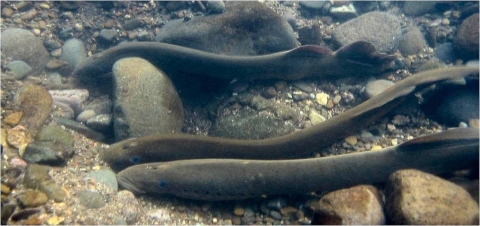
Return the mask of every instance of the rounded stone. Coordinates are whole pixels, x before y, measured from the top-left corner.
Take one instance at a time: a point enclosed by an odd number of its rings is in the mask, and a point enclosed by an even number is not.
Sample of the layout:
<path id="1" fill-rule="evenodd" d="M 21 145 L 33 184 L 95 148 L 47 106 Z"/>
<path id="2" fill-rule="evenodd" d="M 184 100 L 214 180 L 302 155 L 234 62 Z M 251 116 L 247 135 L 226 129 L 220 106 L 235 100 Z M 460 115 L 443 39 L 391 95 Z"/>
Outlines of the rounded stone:
<path id="1" fill-rule="evenodd" d="M 406 15 L 413 16 L 419 16 L 434 10 L 436 2 L 434 1 L 405 1 L 402 10 Z"/>
<path id="2" fill-rule="evenodd" d="M 385 188 L 386 206 L 386 212 L 393 224 L 419 224 L 423 225 L 427 224 L 432 225 L 473 224 L 478 225 L 479 221 L 479 208 L 477 202 L 473 200 L 469 193 L 461 187 L 453 183 L 433 175 L 416 170 L 399 170 L 392 174 L 389 179 Z"/>
<path id="3" fill-rule="evenodd" d="M 5 59 L 18 60 L 24 61 L 26 63 L 32 68 L 35 73 L 42 71 L 45 67 L 50 58 L 48 52 L 44 46 L 41 38 L 37 37 L 31 32 L 27 30 L 18 28 L 11 28 L 4 30 L 1 34 L 1 39 L 2 55 Z"/>
<path id="4" fill-rule="evenodd" d="M 19 125 L 23 125 L 29 130 L 30 134 L 35 134 L 38 129 L 42 126 L 50 114 L 53 105 L 53 101 L 51 96 L 47 90 L 42 86 L 35 85 L 31 84 L 27 84 L 19 91 L 15 97 L 16 106 L 20 106 L 23 110 L 23 114 Z"/>
<path id="5" fill-rule="evenodd" d="M 115 95 L 113 116 L 115 137 L 117 141 L 132 137 L 139 137 L 159 133 L 175 133 L 180 132 L 183 125 L 184 115 L 182 103 L 174 86 L 168 77 L 161 71 L 149 62 L 141 58 L 124 58 L 114 63 L 113 70 L 115 89 Z"/>
<path id="6" fill-rule="evenodd" d="M 394 85 L 395 83 L 391 81 L 382 79 L 378 79 L 380 80 L 375 80 L 367 83 L 365 92 L 369 98 L 371 98 L 379 94 L 388 88 Z"/>
<path id="7" fill-rule="evenodd" d="M 116 175 L 113 171 L 109 170 L 97 170 L 99 171 L 95 171 L 88 174 L 87 177 L 92 178 L 97 182 L 100 183 L 104 184 L 111 188 L 116 192 L 118 189 L 118 184 L 116 179 Z"/>
<path id="8" fill-rule="evenodd" d="M 66 62 L 71 65 L 72 68 L 74 68 L 85 58 L 87 54 L 86 53 L 85 46 L 82 40 L 73 38 L 68 40 L 63 45 L 60 59 L 65 62 Z"/>
<path id="9" fill-rule="evenodd" d="M 206 7 L 211 13 L 216 14 L 222 13 L 225 9 L 225 3 L 223 1 L 219 0 L 208 0 L 206 4 Z"/>
<path id="10" fill-rule="evenodd" d="M 39 191 L 32 190 L 28 190 L 18 195 L 17 197 L 19 201 L 23 207 L 37 207 L 45 204 L 48 200 L 48 196 L 44 193 Z"/>
<path id="11" fill-rule="evenodd" d="M 22 61 L 13 61 L 6 65 L 6 68 L 12 72 L 15 76 L 16 79 L 20 80 L 26 77 L 32 70 L 32 68 L 26 63 Z"/>
<path id="12" fill-rule="evenodd" d="M 141 26 L 142 26 L 143 22 L 140 18 L 134 18 L 130 20 L 129 20 L 124 23 L 123 28 L 126 30 L 132 30 L 137 28 Z"/>
<path id="13" fill-rule="evenodd" d="M 458 56 L 462 58 L 467 60 L 472 59 L 478 59 L 479 57 L 479 14 L 477 13 L 470 16 L 463 21 L 459 28 L 453 44 L 455 52 Z"/>
<path id="14" fill-rule="evenodd" d="M 398 48 L 401 53 L 405 56 L 417 54 L 423 52 L 424 47 L 426 46 L 426 42 L 420 30 L 416 27 L 413 26 L 406 29 L 405 28 L 405 32 L 402 36 L 399 41 Z"/>
<path id="15" fill-rule="evenodd" d="M 77 192 L 75 196 L 77 197 L 82 205 L 89 209 L 97 209 L 102 207 L 106 204 L 103 198 L 98 192 L 86 191 L 79 191 L 81 192 Z"/>

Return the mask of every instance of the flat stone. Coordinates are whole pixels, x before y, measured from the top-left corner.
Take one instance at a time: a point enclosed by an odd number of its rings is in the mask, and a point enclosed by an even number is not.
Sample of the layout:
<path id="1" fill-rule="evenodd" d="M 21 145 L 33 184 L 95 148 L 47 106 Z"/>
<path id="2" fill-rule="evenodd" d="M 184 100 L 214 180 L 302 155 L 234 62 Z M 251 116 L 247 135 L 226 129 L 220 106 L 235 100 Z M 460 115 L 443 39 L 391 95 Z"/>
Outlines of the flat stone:
<path id="1" fill-rule="evenodd" d="M 14 112 L 6 116 L 2 121 L 7 124 L 11 126 L 13 126 L 17 125 L 20 121 L 23 114 L 21 111 L 16 111 L 18 112 Z"/>
<path id="2" fill-rule="evenodd" d="M 385 217 L 383 213 L 382 199 L 377 189 L 370 185 L 360 185 L 351 188 L 334 191 L 327 194 L 321 198 L 316 207 L 314 205 L 314 216 L 312 220 L 312 225 L 321 224 L 325 224 L 330 225 L 334 224 L 363 225 L 380 225 L 385 224 Z"/>
<path id="3" fill-rule="evenodd" d="M 126 30 L 132 30 L 137 28 L 143 25 L 143 21 L 139 18 L 134 18 L 130 20 L 129 20 L 124 23 L 123 28 Z"/>
<path id="4" fill-rule="evenodd" d="M 37 131 L 44 123 L 44 122 L 49 116 L 51 112 L 53 101 L 51 96 L 47 90 L 42 86 L 35 85 L 31 84 L 27 84 L 18 91 L 16 97 L 16 104 L 22 108 L 23 115 L 20 124 L 25 126 L 29 130 L 30 134 L 34 135 Z"/>
<path id="5" fill-rule="evenodd" d="M 367 83 L 365 92 L 369 98 L 371 98 L 379 94 L 388 88 L 394 85 L 395 83 L 391 81 L 383 79 L 378 79 L 380 80 L 375 80 Z"/>
<path id="6" fill-rule="evenodd" d="M 116 140 L 118 141 L 132 137 L 139 137 L 159 133 L 175 133 L 180 132 L 183 125 L 184 116 L 182 103 L 175 88 L 169 78 L 161 71 L 154 66 L 149 62 L 140 58 L 123 58 L 115 63 L 113 67 L 113 72 L 115 84 L 114 117 L 114 131 Z"/>
<path id="7" fill-rule="evenodd" d="M 367 41 L 372 43 L 376 47 L 378 51 L 388 53 L 393 52 L 398 43 L 398 41 L 401 36 L 401 25 L 400 21 L 397 17 L 385 12 L 369 12 L 348 21 L 335 28 L 332 37 L 343 46 L 350 44 L 357 41 Z"/>
<path id="8" fill-rule="evenodd" d="M 393 224 L 428 224 L 432 225 L 459 224 L 473 224 L 478 225 L 479 221 L 479 210 L 477 202 L 473 199 L 466 190 L 455 184 L 433 175 L 416 170 L 399 170 L 392 174 L 389 179 L 385 188 L 386 206 L 386 212 Z"/>
<path id="9" fill-rule="evenodd" d="M 13 61 L 6 65 L 6 68 L 12 72 L 15 76 L 16 79 L 20 80 L 26 77 L 32 70 L 32 68 L 26 63 L 22 61 L 16 60 L 18 61 Z"/>
<path id="10" fill-rule="evenodd" d="M 171 20 L 165 25 L 155 39 L 156 41 L 179 45 L 197 49 L 209 52 L 231 55 L 257 55 L 271 53 L 290 49 L 296 47 L 298 43 L 294 35 L 293 30 L 286 20 L 262 3 L 256 2 L 230 2 L 226 1 L 225 13 L 202 17 L 194 17 L 190 20 L 185 22 L 183 19 Z"/>
<path id="11" fill-rule="evenodd" d="M 87 138 L 99 141 L 104 141 L 105 139 L 104 135 L 91 129 L 84 125 L 73 120 L 68 119 L 60 117 L 53 117 L 53 118 L 57 123 L 66 127 L 67 128 L 71 129 L 80 133 L 87 137 Z"/>
<path id="12" fill-rule="evenodd" d="M 316 111 L 312 109 L 309 113 L 309 117 L 312 124 L 312 125 L 316 125 L 326 120 L 326 118 Z"/>
<path id="13" fill-rule="evenodd" d="M 90 118 L 86 121 L 86 125 L 90 128 L 96 131 L 105 131 L 109 129 L 112 124 L 112 115 L 110 114 L 100 114 Z"/>
<path id="14" fill-rule="evenodd" d="M 434 1 L 405 1 L 402 10 L 406 15 L 413 16 L 419 16 L 426 13 L 433 11 L 434 11 L 436 2 Z"/>
<path id="15" fill-rule="evenodd" d="M 69 158 L 73 156 L 74 150 L 70 147 L 68 147 L 63 143 L 56 141 L 35 141 L 27 145 L 24 153 L 22 157 L 29 163 L 36 163 L 41 164 L 52 165 L 57 166 L 66 164 Z"/>
<path id="16" fill-rule="evenodd" d="M 48 200 L 48 198 L 46 194 L 42 192 L 33 190 L 27 190 L 27 191 L 20 193 L 17 197 L 22 206 L 27 208 L 32 207 L 37 207 L 45 204 Z"/>
<path id="17" fill-rule="evenodd" d="M 84 110 L 89 94 L 88 90 L 84 89 L 73 89 L 69 90 L 49 90 L 49 92 L 55 102 L 60 102 L 65 104 L 69 106 L 74 110 L 75 114 L 78 114 Z"/>
<path id="18" fill-rule="evenodd" d="M 79 191 L 81 192 L 77 192 L 75 195 L 79 200 L 81 205 L 82 205 L 88 208 L 89 209 L 97 209 L 102 207 L 106 204 L 103 198 L 98 192 L 86 191 Z"/>
<path id="19" fill-rule="evenodd" d="M 116 192 L 118 189 L 118 184 L 116 179 L 116 175 L 113 171 L 109 170 L 100 170 L 92 172 L 91 172 L 87 174 L 87 177 L 92 178 L 97 182 L 100 183 L 104 184 L 111 188 Z"/>
<path id="20" fill-rule="evenodd" d="M 56 141 L 64 144 L 65 146 L 69 148 L 73 147 L 74 141 L 72 135 L 67 131 L 59 126 L 55 125 L 49 125 L 44 127 L 37 133 L 36 138 L 37 141 Z"/>

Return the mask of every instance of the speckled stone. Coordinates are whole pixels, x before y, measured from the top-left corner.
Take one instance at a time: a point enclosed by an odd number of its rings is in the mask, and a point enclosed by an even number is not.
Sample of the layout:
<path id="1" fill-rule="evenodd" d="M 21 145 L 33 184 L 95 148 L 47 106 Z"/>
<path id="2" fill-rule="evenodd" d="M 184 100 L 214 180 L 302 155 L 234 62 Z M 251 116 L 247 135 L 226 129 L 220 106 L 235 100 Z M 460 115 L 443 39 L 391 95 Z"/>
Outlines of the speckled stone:
<path id="1" fill-rule="evenodd" d="M 455 184 L 433 175 L 416 170 L 399 170 L 392 174 L 389 179 L 385 188 L 386 206 L 386 212 L 393 224 L 428 224 L 432 225 L 447 224 L 473 224 L 478 225 L 479 221 L 479 207 L 466 190 Z"/>
<path id="2" fill-rule="evenodd" d="M 350 188 L 334 191 L 329 193 L 321 198 L 315 210 L 315 215 L 312 220 L 312 224 L 332 224 L 365 225 L 380 225 L 385 224 L 385 217 L 383 213 L 382 200 L 378 191 L 375 187 L 368 185 L 361 185 Z"/>
<path id="3" fill-rule="evenodd" d="M 472 59 L 478 59 L 479 57 L 479 15 L 480 14 L 476 13 L 465 19 L 462 23 L 459 28 L 453 44 L 454 48 L 456 54 L 462 58 L 467 60 Z"/>
<path id="4" fill-rule="evenodd" d="M 106 204 L 103 198 L 98 192 L 88 191 L 80 191 L 75 194 L 75 197 L 77 197 L 82 205 L 89 209 L 97 209 L 102 207 Z"/>
<path id="5" fill-rule="evenodd" d="M 123 58 L 115 63 L 113 67 L 113 72 L 115 84 L 114 117 L 114 131 L 116 140 L 118 141 L 132 137 L 139 137 L 159 133 L 172 133 L 181 132 L 184 119 L 183 107 L 179 96 L 174 86 L 168 77 L 161 71 L 149 62 L 140 58 Z"/>
<path id="6" fill-rule="evenodd" d="M 42 86 L 35 85 L 31 84 L 26 84 L 22 89 L 18 91 L 15 101 L 17 105 L 23 109 L 23 115 L 20 124 L 25 126 L 29 130 L 31 134 L 35 134 L 37 130 L 41 127 L 50 114 L 52 107 L 53 101 L 51 96 L 47 90 Z"/>
<path id="7" fill-rule="evenodd" d="M 33 190 L 27 190 L 27 191 L 20 193 L 17 197 L 19 201 L 23 207 L 35 207 L 43 205 L 48 201 L 48 198 L 46 194 L 42 192 Z"/>
<path id="8" fill-rule="evenodd" d="M 413 55 L 423 52 L 423 50 L 427 45 L 422 33 L 421 32 L 416 26 L 412 26 L 408 28 L 404 30 L 406 30 L 402 36 L 399 41 L 398 48 L 399 50 L 404 56 Z"/>
<path id="9" fill-rule="evenodd" d="M 34 163 L 50 165 L 63 165 L 73 156 L 74 152 L 73 147 L 67 147 L 64 143 L 57 141 L 34 141 L 27 146 L 23 155 L 22 156 L 26 161 L 30 163 Z"/>

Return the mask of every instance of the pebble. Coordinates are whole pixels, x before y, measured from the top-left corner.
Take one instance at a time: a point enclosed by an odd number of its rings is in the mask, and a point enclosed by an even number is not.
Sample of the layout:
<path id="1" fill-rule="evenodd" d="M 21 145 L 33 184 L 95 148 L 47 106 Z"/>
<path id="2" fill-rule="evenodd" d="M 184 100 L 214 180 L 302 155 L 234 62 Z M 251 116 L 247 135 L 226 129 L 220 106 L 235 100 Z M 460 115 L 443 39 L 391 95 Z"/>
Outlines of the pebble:
<path id="1" fill-rule="evenodd" d="M 330 97 L 329 94 L 327 94 L 322 92 L 315 94 L 315 99 L 317 103 L 323 106 L 327 105 L 329 97 Z"/>
<path id="2" fill-rule="evenodd" d="M 99 170 L 97 171 L 91 172 L 87 174 L 87 178 L 93 178 L 96 182 L 104 184 L 111 188 L 116 192 L 118 189 L 118 184 L 116 179 L 116 175 L 113 171 L 109 170 Z"/>
<path id="3" fill-rule="evenodd" d="M 90 110 L 85 110 L 83 111 L 79 114 L 78 115 L 76 119 L 76 121 L 81 122 L 85 122 L 89 119 L 95 117 L 97 115 L 95 111 L 88 109 Z"/>
<path id="4" fill-rule="evenodd" d="M 20 80 L 26 77 L 32 70 L 32 68 L 26 63 L 20 60 L 16 60 L 7 64 L 6 68 L 15 74 L 15 78 L 19 80 Z"/>
<path id="5" fill-rule="evenodd" d="M 477 59 L 479 58 L 479 41 L 478 43 L 479 37 L 479 14 L 477 13 L 470 16 L 463 21 L 460 26 L 454 39 L 453 46 L 456 54 L 464 60 Z"/>
<path id="6" fill-rule="evenodd" d="M 74 17 L 72 12 L 70 11 L 66 11 L 68 12 L 64 12 L 60 14 L 60 18 L 69 19 L 73 19 Z"/>
<path id="7" fill-rule="evenodd" d="M 63 202 L 66 196 L 66 194 L 62 187 L 55 183 L 48 173 L 48 167 L 36 164 L 28 164 L 23 181 L 26 187 L 40 191 L 46 194 L 49 198 L 54 200 L 56 202 Z"/>
<path id="8" fill-rule="evenodd" d="M 241 206 L 236 206 L 234 209 L 234 214 L 237 216 L 243 216 L 243 215 L 245 212 L 244 208 L 240 207 Z"/>
<path id="9" fill-rule="evenodd" d="M 394 85 L 395 83 L 391 81 L 383 79 L 381 79 L 377 80 L 371 81 L 366 84 L 365 91 L 368 97 L 371 98 L 379 94 L 388 88 Z"/>
<path id="10" fill-rule="evenodd" d="M 86 58 L 87 54 L 86 53 L 85 46 L 82 40 L 74 38 L 70 39 L 68 39 L 64 44 L 62 48 L 60 60 L 61 60 L 70 64 L 72 68 L 75 68 L 82 60 Z"/>
<path id="11" fill-rule="evenodd" d="M 103 29 L 100 31 L 100 35 L 99 38 L 104 41 L 107 42 L 112 42 L 117 35 L 117 31 L 114 29 Z"/>
<path id="12" fill-rule="evenodd" d="M 284 81 L 277 81 L 274 85 L 277 92 L 283 92 L 287 87 L 287 83 Z"/>
<path id="13" fill-rule="evenodd" d="M 139 18 L 134 18 L 129 20 L 124 23 L 123 28 L 128 31 L 131 30 L 133 30 L 137 28 L 142 26 L 143 25 L 143 21 Z"/>
<path id="14" fill-rule="evenodd" d="M 468 192 L 459 186 L 436 176 L 416 170 L 399 170 L 392 174 L 389 179 L 385 188 L 386 208 L 386 212 L 393 224 L 428 224 L 432 225 L 449 224 L 473 224 L 478 225 L 479 217 L 479 210 L 477 202 L 473 200 Z"/>
<path id="15" fill-rule="evenodd" d="M 363 225 L 381 225 L 385 224 L 385 217 L 383 211 L 382 199 L 377 189 L 370 185 L 361 185 L 350 188 L 338 190 L 329 193 L 322 197 L 316 205 L 312 206 L 315 213 L 312 220 L 312 224 L 325 224 L 330 225 L 334 224 Z"/>
<path id="16" fill-rule="evenodd" d="M 367 41 L 372 43 L 376 47 L 378 51 L 387 53 L 392 52 L 397 45 L 398 40 L 401 36 L 401 25 L 400 21 L 397 17 L 385 12 L 369 12 L 339 25 L 333 32 L 332 37 L 343 46 L 344 46 L 357 41 Z M 362 27 L 362 30 L 357 28 Z"/>
<path id="17" fill-rule="evenodd" d="M 39 7 L 43 9 L 48 9 L 46 10 L 50 9 L 50 5 L 49 5 L 46 3 L 40 3 Z"/>
<path id="18" fill-rule="evenodd" d="M 38 129 L 42 126 L 50 114 L 52 107 L 52 98 L 48 91 L 42 86 L 35 85 L 31 84 L 27 84 L 19 90 L 16 94 L 15 100 L 17 106 L 21 106 L 23 114 L 21 119 L 20 124 L 25 126 L 31 134 L 35 134 Z"/>
<path id="19" fill-rule="evenodd" d="M 450 63 L 455 62 L 455 61 L 457 58 L 454 53 L 454 50 L 453 45 L 451 42 L 447 42 L 439 45 L 434 49 L 434 55 L 440 60 L 446 63 Z"/>
<path id="20" fill-rule="evenodd" d="M 282 215 L 281 213 L 277 211 L 271 210 L 269 213 L 270 216 L 276 220 L 281 220 L 283 216 Z"/>
<path id="21" fill-rule="evenodd" d="M 303 81 L 297 81 L 290 83 L 295 87 L 301 90 L 301 91 L 309 93 L 314 91 L 312 86 L 310 84 Z"/>
<path id="22" fill-rule="evenodd" d="M 88 191 L 80 191 L 75 194 L 75 198 L 76 196 L 80 202 L 80 204 L 84 206 L 89 209 L 95 209 L 102 208 L 106 204 L 103 198 L 98 192 Z"/>
<path id="23" fill-rule="evenodd" d="M 349 136 L 345 138 L 345 143 L 346 141 L 349 145 L 354 146 L 356 145 L 358 141 L 357 142 L 357 137 L 353 135 L 351 136 Z"/>
<path id="24" fill-rule="evenodd" d="M 67 147 L 69 148 L 73 147 L 74 142 L 73 137 L 69 132 L 59 126 L 55 125 L 47 125 L 49 126 L 45 126 L 37 133 L 36 140 L 39 141 L 56 141 L 62 143 Z"/>
<path id="25" fill-rule="evenodd" d="M 423 50 L 427 45 L 422 33 L 421 32 L 416 26 L 411 26 L 405 29 L 406 31 L 402 36 L 399 41 L 398 48 L 401 53 L 405 56 L 418 54 L 422 52 L 423 52 Z"/>
<path id="26" fill-rule="evenodd" d="M 58 141 L 34 141 L 28 144 L 23 155 L 22 156 L 27 162 L 57 166 L 61 165 L 65 165 L 69 158 L 70 158 L 74 155 L 74 151 L 72 147 L 69 147 L 62 143 Z"/>
<path id="27" fill-rule="evenodd" d="M 65 104 L 71 107 L 75 112 L 77 114 L 83 111 L 85 107 L 89 94 L 88 90 L 84 89 L 72 89 L 70 90 L 49 90 L 54 102 L 60 102 Z"/>
<path id="28" fill-rule="evenodd" d="M 9 18 L 13 15 L 14 11 L 10 8 L 8 7 L 4 7 L 3 9 L 2 7 L 1 13 L 2 11 L 1 15 L 2 17 Z"/>
<path id="29" fill-rule="evenodd" d="M 169 78 L 153 65 L 149 62 L 141 58 L 123 58 L 115 63 L 113 67 L 113 76 L 116 84 L 114 110 L 114 133 L 117 141 L 132 137 L 139 137 L 157 133 L 173 133 L 180 132 L 183 125 L 184 116 L 182 103 L 175 88 Z"/>
<path id="30" fill-rule="evenodd" d="M 263 93 L 262 93 L 265 98 L 269 99 L 275 97 L 277 94 L 277 92 L 275 88 L 270 86 L 265 88 Z"/>
<path id="31" fill-rule="evenodd" d="M 42 192 L 34 190 L 28 190 L 26 191 L 21 193 L 17 195 L 17 197 L 21 205 L 25 208 L 37 207 L 45 204 L 48 200 L 48 198 L 46 194 Z"/>
<path id="32" fill-rule="evenodd" d="M 36 36 L 31 32 L 27 30 L 18 28 L 9 28 L 1 32 L 1 37 L 2 56 L 14 60 L 19 60 L 23 61 L 27 64 L 32 68 L 33 72 L 37 73 L 42 71 L 49 60 L 49 55 L 48 51 L 44 47 L 42 39 Z"/>
<path id="33" fill-rule="evenodd" d="M 322 41 L 322 31 L 319 25 L 317 24 L 313 24 L 315 25 L 302 27 L 298 29 L 298 34 L 299 38 L 298 38 L 302 45 L 320 45 Z"/>
<path id="34" fill-rule="evenodd" d="M 28 11 L 24 14 L 20 16 L 20 20 L 21 19 L 24 21 L 29 21 L 33 19 L 35 16 L 36 18 L 37 12 L 35 9 L 32 9 Z"/>
<path id="35" fill-rule="evenodd" d="M 124 203 L 125 204 L 122 209 L 122 215 L 125 219 L 127 224 L 134 224 L 137 220 L 139 216 L 139 215 L 142 211 L 142 208 L 140 204 L 133 193 L 127 190 L 123 190 L 119 192 L 118 192 L 117 196 L 120 203 Z M 115 174 L 113 174 L 113 177 L 115 177 Z"/>
<path id="36" fill-rule="evenodd" d="M 90 118 L 86 121 L 86 125 L 90 128 L 97 131 L 101 131 L 100 132 L 108 130 L 112 124 L 112 115 L 110 114 L 100 114 Z"/>
<path id="37" fill-rule="evenodd" d="M 270 200 L 267 205 L 268 207 L 272 209 L 279 210 L 283 208 L 285 205 L 286 207 L 286 200 L 283 198 L 276 198 L 271 200 Z"/>
<path id="38" fill-rule="evenodd" d="M 321 0 L 319 1 L 299 1 L 300 6 L 315 10 L 322 9 L 322 8 L 328 1 Z"/>
<path id="39" fill-rule="evenodd" d="M 432 11 L 436 8 L 435 7 L 436 2 L 434 1 L 405 1 L 402 10 L 405 15 L 412 16 L 419 16 Z"/>
<path id="40" fill-rule="evenodd" d="M 7 225 L 7 222 L 12 215 L 15 211 L 16 210 L 16 206 L 17 205 L 8 203 L 9 204 L 4 204 L 1 209 L 1 224 L 3 225 Z"/>
<path id="41" fill-rule="evenodd" d="M 312 109 L 311 111 L 310 109 L 309 116 L 310 120 L 312 124 L 312 125 L 316 125 L 326 120 L 326 118 L 316 111 Z"/>
<path id="42" fill-rule="evenodd" d="M 157 220 L 161 222 L 166 221 L 170 221 L 171 219 L 171 214 L 170 210 L 169 210 L 165 208 L 160 209 L 156 208 L 158 209 L 153 209 L 149 210 L 146 212 L 146 216 Z"/>
<path id="43" fill-rule="evenodd" d="M 23 114 L 21 111 L 16 111 L 6 116 L 2 121 L 6 124 L 12 126 L 13 126 L 17 125 L 20 121 Z"/>
<path id="44" fill-rule="evenodd" d="M 65 126 L 65 127 L 76 131 L 82 134 L 88 138 L 91 139 L 98 141 L 104 141 L 105 137 L 102 134 L 95 131 L 89 128 L 84 125 L 73 120 L 68 119 L 60 117 L 54 116 L 53 119 L 59 124 Z"/>
<path id="45" fill-rule="evenodd" d="M 357 11 L 352 3 L 349 4 L 336 7 L 331 7 L 330 10 L 330 14 L 333 16 L 343 19 L 349 19 L 357 16 Z"/>

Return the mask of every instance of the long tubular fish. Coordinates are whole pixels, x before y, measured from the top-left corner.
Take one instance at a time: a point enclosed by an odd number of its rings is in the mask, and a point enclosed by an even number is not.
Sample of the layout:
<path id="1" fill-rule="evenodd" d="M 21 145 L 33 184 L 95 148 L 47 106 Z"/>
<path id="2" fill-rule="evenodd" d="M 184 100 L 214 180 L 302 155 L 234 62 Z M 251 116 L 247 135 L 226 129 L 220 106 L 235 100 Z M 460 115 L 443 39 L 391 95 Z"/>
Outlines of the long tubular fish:
<path id="1" fill-rule="evenodd" d="M 346 46 L 335 52 L 323 47 L 310 45 L 303 46 L 290 50 L 266 55 L 254 56 L 229 56 L 205 52 L 189 48 L 158 42 L 139 42 L 122 44 L 94 55 L 85 59 L 77 65 L 73 73 L 81 80 L 85 80 L 111 72 L 113 64 L 119 59 L 127 57 L 140 57 L 147 60 L 170 76 L 175 76 L 180 73 L 199 74 L 224 79 L 253 80 L 259 79 L 278 78 L 286 80 L 294 80 L 312 76 L 324 78 L 338 76 L 372 74 L 384 71 L 395 58 L 394 56 L 377 52 L 376 48 L 369 42 L 359 41 Z"/>
<path id="2" fill-rule="evenodd" d="M 184 160 L 160 163 L 142 164 L 130 167 L 118 173 L 117 178 L 120 186 L 138 194 L 169 194 L 185 198 L 214 201 L 243 199 L 265 195 L 294 194 L 302 194 L 314 191 L 326 191 L 349 187 L 360 184 L 369 184 L 385 182 L 390 174 L 398 170 L 412 168 L 435 174 L 439 174 L 467 168 L 474 166 L 478 167 L 479 149 L 479 129 L 461 128 L 447 131 L 414 139 L 397 146 L 375 151 L 362 152 L 337 156 L 310 159 L 288 160 L 251 160 L 229 159 L 206 159 Z"/>
<path id="3" fill-rule="evenodd" d="M 309 128 L 291 134 L 269 139 L 259 140 L 239 140 L 181 134 L 162 134 L 130 139 L 113 144 L 101 153 L 103 160 L 110 164 L 113 169 L 119 170 L 132 165 L 141 163 L 167 161 L 186 159 L 225 158 L 252 159 L 288 159 L 311 156 L 312 153 L 358 131 L 386 114 L 401 103 L 405 97 L 417 90 L 438 82 L 466 77 L 471 74 L 478 74 L 478 67 L 452 67 L 448 68 L 428 71 L 413 75 L 397 83 L 380 94 L 337 116 Z"/>

